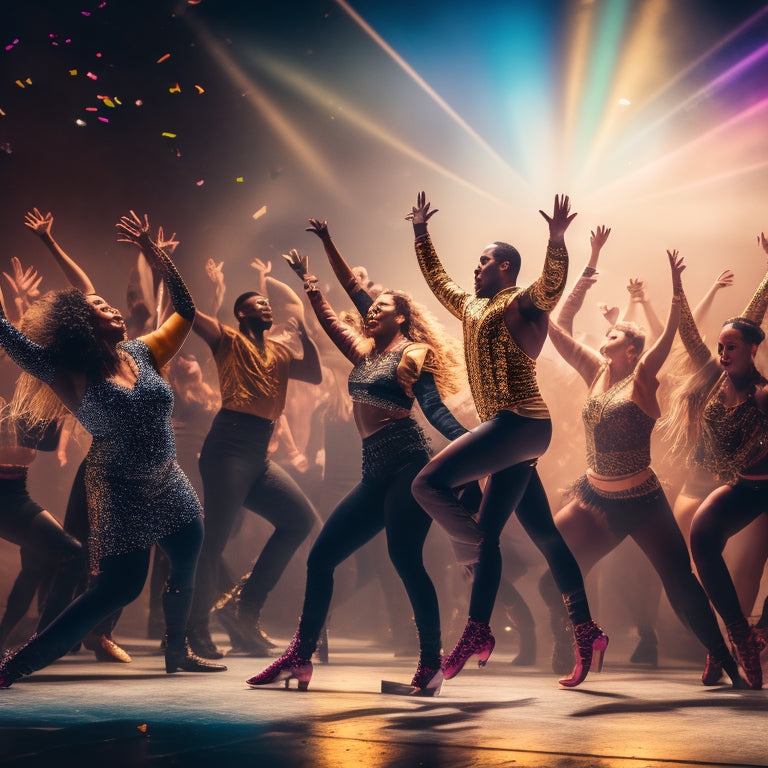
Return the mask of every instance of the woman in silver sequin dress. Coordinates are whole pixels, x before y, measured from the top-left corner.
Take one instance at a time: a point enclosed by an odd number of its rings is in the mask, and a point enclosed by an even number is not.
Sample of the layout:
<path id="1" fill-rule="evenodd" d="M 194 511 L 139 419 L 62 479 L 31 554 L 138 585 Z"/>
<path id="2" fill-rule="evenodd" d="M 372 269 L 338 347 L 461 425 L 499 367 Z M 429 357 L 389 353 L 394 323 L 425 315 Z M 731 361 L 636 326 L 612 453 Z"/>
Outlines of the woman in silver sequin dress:
<path id="1" fill-rule="evenodd" d="M 21 333 L 0 313 L 0 344 L 25 373 L 49 387 L 42 388 L 29 381 L 28 414 L 40 420 L 68 408 L 94 437 L 86 464 L 86 482 L 91 523 L 91 557 L 98 574 L 89 588 L 43 631 L 0 663 L 0 687 L 8 687 L 18 678 L 46 666 L 70 650 L 95 624 L 142 593 L 152 544 L 159 543 L 171 560 L 171 572 L 163 598 L 167 630 L 166 671 L 218 671 L 226 668 L 200 660 L 190 652 L 186 642 L 186 628 L 198 555 L 202 540 L 202 512 L 197 496 L 177 463 L 171 420 L 173 399 L 170 388 L 157 371 L 175 355 L 190 330 L 195 313 L 194 304 L 171 259 L 150 239 L 148 221 L 132 214 L 118 223 L 118 239 L 139 246 L 165 281 L 175 311 L 156 331 L 126 343 L 124 318 L 100 296 L 73 290 L 49 292 L 27 312 Z"/>

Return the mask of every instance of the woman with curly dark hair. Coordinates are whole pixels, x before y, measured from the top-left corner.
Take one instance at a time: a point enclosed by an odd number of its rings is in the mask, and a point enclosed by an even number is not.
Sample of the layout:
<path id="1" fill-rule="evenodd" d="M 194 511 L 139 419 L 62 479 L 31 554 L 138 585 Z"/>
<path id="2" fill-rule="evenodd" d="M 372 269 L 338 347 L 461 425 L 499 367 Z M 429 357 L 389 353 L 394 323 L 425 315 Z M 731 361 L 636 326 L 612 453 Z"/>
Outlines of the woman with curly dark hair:
<path id="1" fill-rule="evenodd" d="M 199 500 L 176 460 L 171 420 L 172 396 L 168 385 L 159 373 L 183 344 L 194 320 L 195 306 L 170 257 L 150 238 L 147 218 L 140 220 L 133 212 L 118 223 L 118 240 L 138 245 L 164 279 L 175 311 L 156 331 L 126 343 L 125 323 L 120 313 L 99 296 L 74 289 L 47 293 L 28 313 L 21 332 L 8 322 L 0 304 L 0 345 L 23 370 L 28 391 L 19 410 L 34 422 L 46 422 L 70 410 L 93 437 L 85 468 L 89 513 L 91 517 L 90 552 L 93 568 L 99 572 L 88 589 L 42 632 L 33 636 L 19 649 L 0 662 L 0 687 L 8 687 L 20 677 L 41 669 L 69 651 L 94 625 L 140 595 L 147 575 L 151 545 L 158 542 L 171 559 L 171 573 L 163 597 L 167 629 L 166 672 L 224 670 L 192 655 L 186 641 L 186 626 L 203 530 Z"/>
<path id="2" fill-rule="evenodd" d="M 374 300 L 359 282 L 329 237 L 326 223 L 310 218 L 311 230 L 322 239 L 335 273 L 365 322 L 362 334 L 339 320 L 319 289 L 316 278 L 308 273 L 308 261 L 293 250 L 287 258 L 291 267 L 303 281 L 308 298 L 323 329 L 354 367 L 348 377 L 355 422 L 363 441 L 362 479 L 333 510 L 315 541 L 308 558 L 305 597 L 298 629 L 286 652 L 262 672 L 246 681 L 252 688 L 296 677 L 299 688 L 306 691 L 312 674 L 311 659 L 328 612 L 333 590 L 333 576 L 336 566 L 385 529 L 390 558 L 404 585 L 414 613 L 420 648 L 419 663 L 408 693 L 420 696 L 438 695 L 442 683 L 439 609 L 435 589 L 423 563 L 422 550 L 431 520 L 411 495 L 411 482 L 432 454 L 426 437 L 410 413 L 416 399 L 430 423 L 450 440 L 466 432 L 442 402 L 441 397 L 460 390 L 460 359 L 448 336 L 429 312 L 400 291 L 383 291 Z"/>

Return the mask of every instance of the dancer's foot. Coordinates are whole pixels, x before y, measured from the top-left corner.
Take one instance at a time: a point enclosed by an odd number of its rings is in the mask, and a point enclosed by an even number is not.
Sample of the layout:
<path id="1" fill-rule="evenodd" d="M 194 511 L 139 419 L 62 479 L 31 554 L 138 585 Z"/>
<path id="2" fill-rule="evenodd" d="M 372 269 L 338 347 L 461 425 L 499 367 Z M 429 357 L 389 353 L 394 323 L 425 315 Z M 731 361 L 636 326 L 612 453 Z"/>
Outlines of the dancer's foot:
<path id="1" fill-rule="evenodd" d="M 251 687 L 258 687 L 285 680 L 285 688 L 288 689 L 290 679 L 296 679 L 299 690 L 306 691 L 312 676 L 313 670 L 311 659 L 299 653 L 299 641 L 297 633 L 292 640 L 284 654 L 260 673 L 246 680 L 246 684 Z"/>
<path id="2" fill-rule="evenodd" d="M 574 647 L 575 665 L 570 677 L 560 679 L 559 683 L 566 687 L 576 687 L 584 680 L 591 669 L 597 672 L 602 672 L 603 656 L 609 641 L 608 637 L 594 621 L 590 620 L 579 624 L 574 627 L 574 635 L 575 643 Z"/>
<path id="3" fill-rule="evenodd" d="M 110 637 L 104 634 L 89 634 L 82 641 L 83 647 L 94 652 L 96 659 L 102 662 L 129 663 L 133 660 L 128 652 L 120 646 Z"/>
<path id="4" fill-rule="evenodd" d="M 445 679 L 451 679 L 456 676 L 473 656 L 478 656 L 478 666 L 485 666 L 495 646 L 495 639 L 488 624 L 470 620 L 469 619 L 459 640 L 451 653 L 443 659 L 442 666 Z"/>

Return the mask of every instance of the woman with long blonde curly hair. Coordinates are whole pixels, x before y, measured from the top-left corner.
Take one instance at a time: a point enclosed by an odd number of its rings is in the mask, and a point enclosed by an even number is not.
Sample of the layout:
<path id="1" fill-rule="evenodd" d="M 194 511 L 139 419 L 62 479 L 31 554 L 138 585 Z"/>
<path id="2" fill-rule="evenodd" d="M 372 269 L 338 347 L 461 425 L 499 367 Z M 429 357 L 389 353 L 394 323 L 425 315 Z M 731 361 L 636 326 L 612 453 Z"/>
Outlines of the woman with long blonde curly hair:
<path id="1" fill-rule="evenodd" d="M 390 557 L 404 585 L 414 612 L 420 647 L 419 663 L 408 693 L 431 697 L 439 693 L 443 677 L 440 665 L 441 638 L 438 603 L 435 589 L 423 563 L 422 551 L 431 520 L 411 495 L 411 482 L 432 455 L 428 441 L 412 414 L 412 406 L 417 400 L 428 421 L 450 441 L 467 431 L 442 403 L 442 398 L 461 389 L 461 366 L 457 348 L 430 313 L 401 291 L 382 290 L 374 299 L 361 285 L 332 242 L 325 222 L 310 218 L 311 230 L 321 238 L 335 273 L 365 321 L 362 333 L 341 321 L 324 298 L 313 275 L 308 274 L 308 261 L 293 250 L 286 259 L 302 281 L 318 320 L 332 341 L 354 366 L 348 378 L 355 422 L 363 441 L 362 481 L 338 504 L 325 523 L 309 554 L 304 605 L 297 632 L 286 652 L 262 672 L 246 681 L 253 687 L 296 677 L 300 688 L 306 690 L 312 674 L 311 658 L 327 614 L 333 591 L 333 575 L 335 567 L 384 529 Z"/>

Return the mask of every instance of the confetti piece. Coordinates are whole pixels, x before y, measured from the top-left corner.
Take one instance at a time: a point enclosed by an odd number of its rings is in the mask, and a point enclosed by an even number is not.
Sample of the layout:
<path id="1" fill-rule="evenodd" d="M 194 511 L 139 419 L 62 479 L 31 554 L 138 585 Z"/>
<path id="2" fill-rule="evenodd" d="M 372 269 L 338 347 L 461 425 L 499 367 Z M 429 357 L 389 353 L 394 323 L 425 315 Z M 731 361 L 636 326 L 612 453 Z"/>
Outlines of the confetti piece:
<path id="1" fill-rule="evenodd" d="M 21 89 L 25 88 L 25 86 L 23 82 L 21 80 L 17 79 L 15 82 Z"/>
<path id="2" fill-rule="evenodd" d="M 100 52 L 98 52 L 95 54 L 97 58 L 102 58 L 102 53 Z"/>
<path id="3" fill-rule="evenodd" d="M 122 102 L 118 99 L 120 98 L 114 97 L 114 102 L 118 105 L 122 105 Z"/>
<path id="4" fill-rule="evenodd" d="M 158 59 L 156 63 L 160 63 L 170 58 L 171 53 L 166 53 Z"/>
<path id="5" fill-rule="evenodd" d="M 202 179 L 201 179 L 196 182 L 196 186 L 200 187 L 201 186 L 204 184 L 204 180 Z"/>
<path id="6" fill-rule="evenodd" d="M 95 107 L 87 107 L 86 106 L 85 111 L 90 112 L 97 112 L 99 108 Z"/>
<path id="7" fill-rule="evenodd" d="M 236 182 L 241 183 L 244 181 L 244 177 L 240 176 L 241 177 L 236 177 Z"/>
<path id="8" fill-rule="evenodd" d="M 267 213 L 267 206 L 265 205 L 264 205 L 252 215 L 252 217 L 255 221 Z"/>
<path id="9" fill-rule="evenodd" d="M 89 71 L 86 74 L 87 77 L 92 80 L 96 80 L 99 78 L 95 74 Z"/>
<path id="10" fill-rule="evenodd" d="M 31 78 L 27 77 L 25 80 L 25 82 L 29 85 L 33 84 Z"/>
<path id="11" fill-rule="evenodd" d="M 76 125 L 82 127 L 87 125 L 85 121 L 79 118 L 75 120 Z"/>
<path id="12" fill-rule="evenodd" d="M 109 119 L 105 117 L 99 115 L 98 120 L 105 123 L 109 123 Z"/>
<path id="13" fill-rule="evenodd" d="M 68 71 L 71 76 L 77 76 L 78 72 L 78 70 L 76 69 L 73 69 Z"/>
<path id="14" fill-rule="evenodd" d="M 147 724 L 141 724 L 137 726 L 137 730 L 142 733 L 146 733 L 147 731 Z"/>
<path id="15" fill-rule="evenodd" d="M 115 106 L 114 102 L 110 99 L 105 97 L 103 100 L 103 102 L 107 107 L 111 108 L 115 108 Z"/>
<path id="16" fill-rule="evenodd" d="M 204 93 L 204 89 L 200 86 L 198 85 L 193 86 L 196 88 L 199 94 L 200 94 Z"/>
<path id="17" fill-rule="evenodd" d="M 169 88 L 169 92 L 172 93 L 180 93 L 181 89 L 178 83 L 176 83 L 173 87 Z"/>
<path id="18" fill-rule="evenodd" d="M 169 132 L 164 132 L 161 134 L 163 137 L 170 138 L 176 138 L 177 134 Z"/>
<path id="19" fill-rule="evenodd" d="M 0 107 L 0 116 L 6 116 L 6 113 Z"/>
<path id="20" fill-rule="evenodd" d="M 143 101 L 141 99 L 137 99 L 135 102 L 135 104 L 137 107 L 141 107 L 143 105 Z"/>
<path id="21" fill-rule="evenodd" d="M 8 51 L 12 49 L 13 47 L 19 43 L 19 39 L 14 39 L 11 43 L 5 46 L 5 50 Z"/>
<path id="22" fill-rule="evenodd" d="M 81 15 L 85 16 L 86 17 L 90 17 L 91 13 L 92 12 L 86 11 L 81 11 Z"/>

